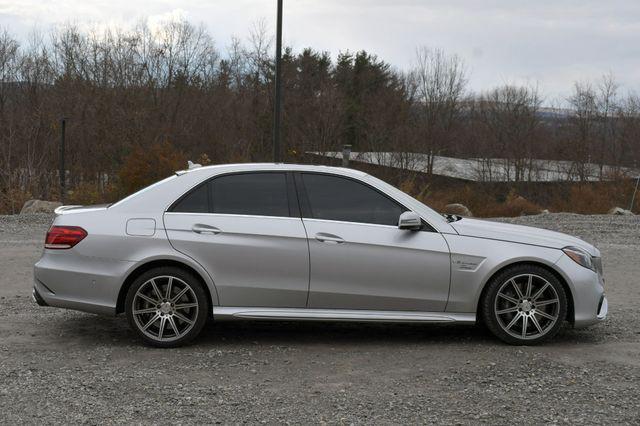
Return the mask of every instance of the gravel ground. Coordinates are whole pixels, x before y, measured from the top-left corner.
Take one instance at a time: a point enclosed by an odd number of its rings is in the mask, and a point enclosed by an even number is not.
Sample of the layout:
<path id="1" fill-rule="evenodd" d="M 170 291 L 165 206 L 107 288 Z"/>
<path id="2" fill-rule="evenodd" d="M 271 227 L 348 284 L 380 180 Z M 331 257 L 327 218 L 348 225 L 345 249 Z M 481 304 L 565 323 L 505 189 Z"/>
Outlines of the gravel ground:
<path id="1" fill-rule="evenodd" d="M 603 252 L 611 317 L 603 324 L 582 330 L 565 329 L 547 345 L 536 347 L 512 347 L 501 344 L 480 328 L 457 326 L 242 322 L 211 325 L 194 345 L 170 351 L 141 346 L 122 317 L 111 318 L 36 306 L 29 299 L 32 265 L 39 255 L 50 216 L 0 217 L 0 423 L 146 423 L 380 423 L 511 424 L 515 423 L 636 424 L 640 423 L 640 326 L 638 277 L 640 273 L 640 219 L 636 217 L 592 216 L 550 214 L 502 220 L 568 232 L 595 243 Z"/>

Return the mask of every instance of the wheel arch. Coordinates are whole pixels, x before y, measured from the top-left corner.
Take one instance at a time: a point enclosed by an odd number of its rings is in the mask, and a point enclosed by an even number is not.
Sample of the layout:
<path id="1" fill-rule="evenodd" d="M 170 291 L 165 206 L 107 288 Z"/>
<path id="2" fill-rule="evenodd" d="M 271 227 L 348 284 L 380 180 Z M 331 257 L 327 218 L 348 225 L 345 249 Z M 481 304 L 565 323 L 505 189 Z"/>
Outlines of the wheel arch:
<path id="1" fill-rule="evenodd" d="M 116 306 L 116 314 L 125 312 L 125 300 L 129 289 L 135 280 L 144 273 L 154 268 L 170 266 L 176 267 L 184 270 L 194 275 L 201 283 L 205 289 L 205 294 L 207 295 L 209 306 L 213 307 L 215 302 L 217 302 L 217 294 L 215 294 L 215 287 L 212 289 L 202 273 L 192 266 L 184 262 L 173 259 L 153 259 L 139 265 L 129 272 L 119 291 Z M 211 311 L 208 315 L 212 315 Z"/>
<path id="2" fill-rule="evenodd" d="M 563 287 L 567 296 L 567 300 L 568 304 L 567 309 L 567 320 L 573 324 L 575 319 L 574 302 L 574 297 L 571 288 L 562 273 L 546 263 L 530 260 L 523 261 L 518 261 L 504 265 L 494 271 L 491 275 L 483 284 L 481 292 L 476 304 L 477 319 L 478 323 L 484 321 L 483 317 L 481 314 L 481 304 L 490 283 L 496 276 L 505 270 L 516 266 L 529 265 L 540 267 L 546 270 L 557 278 Z"/>

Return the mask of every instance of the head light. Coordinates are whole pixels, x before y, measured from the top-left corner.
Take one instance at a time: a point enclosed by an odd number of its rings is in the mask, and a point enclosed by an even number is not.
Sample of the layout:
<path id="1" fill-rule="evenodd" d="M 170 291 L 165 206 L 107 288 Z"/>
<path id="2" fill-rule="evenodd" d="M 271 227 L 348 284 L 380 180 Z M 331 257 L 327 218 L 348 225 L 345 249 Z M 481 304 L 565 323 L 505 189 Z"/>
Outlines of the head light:
<path id="1" fill-rule="evenodd" d="M 591 255 L 582 249 L 575 247 L 566 247 L 561 250 L 574 261 L 580 265 L 591 270 L 596 271 L 596 268 L 593 261 Z"/>

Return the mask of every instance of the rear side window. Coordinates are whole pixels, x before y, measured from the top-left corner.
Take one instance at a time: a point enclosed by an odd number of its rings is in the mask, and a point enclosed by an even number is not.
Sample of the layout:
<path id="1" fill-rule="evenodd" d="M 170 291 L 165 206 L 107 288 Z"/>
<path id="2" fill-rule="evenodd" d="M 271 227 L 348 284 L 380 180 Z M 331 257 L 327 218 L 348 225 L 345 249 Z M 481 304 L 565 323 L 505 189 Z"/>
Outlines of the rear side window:
<path id="1" fill-rule="evenodd" d="M 244 174 L 227 175 L 215 178 L 195 188 L 176 203 L 170 211 L 174 212 L 197 213 L 211 213 L 289 217 L 290 213 L 287 192 L 286 176 L 282 173 L 248 173 Z"/>
<path id="2" fill-rule="evenodd" d="M 334 176 L 315 174 L 303 174 L 302 177 L 310 207 L 312 217 L 318 219 L 377 224 L 397 226 L 400 214 L 406 209 L 385 195 L 366 185 L 350 179 Z"/>
<path id="3" fill-rule="evenodd" d="M 196 213 L 209 213 L 209 187 L 207 183 L 204 183 L 193 189 L 176 203 L 171 210 L 173 212 Z"/>
<path id="4" fill-rule="evenodd" d="M 213 213 L 272 216 L 289 217 L 289 207 L 287 195 L 287 186 L 285 174 L 281 173 L 250 173 L 224 176 L 211 180 L 211 196 Z"/>

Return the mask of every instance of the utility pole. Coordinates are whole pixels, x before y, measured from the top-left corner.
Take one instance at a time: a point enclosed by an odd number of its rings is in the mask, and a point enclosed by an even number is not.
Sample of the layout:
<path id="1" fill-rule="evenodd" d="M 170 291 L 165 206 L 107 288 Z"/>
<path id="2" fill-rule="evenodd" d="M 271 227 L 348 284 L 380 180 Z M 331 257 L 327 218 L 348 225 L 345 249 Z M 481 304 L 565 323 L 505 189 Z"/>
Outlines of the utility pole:
<path id="1" fill-rule="evenodd" d="M 281 162 L 280 145 L 280 121 L 281 99 L 281 60 L 282 38 L 282 14 L 283 0 L 277 0 L 277 24 L 276 47 L 275 76 L 275 93 L 274 110 L 273 133 L 273 159 L 276 163 Z"/>
<path id="2" fill-rule="evenodd" d="M 67 120 L 64 116 L 61 120 L 61 134 L 59 152 L 59 161 L 60 159 L 59 168 L 60 194 L 61 201 L 64 205 L 65 200 L 66 190 L 66 178 L 65 155 L 65 143 L 66 121 Z"/>

